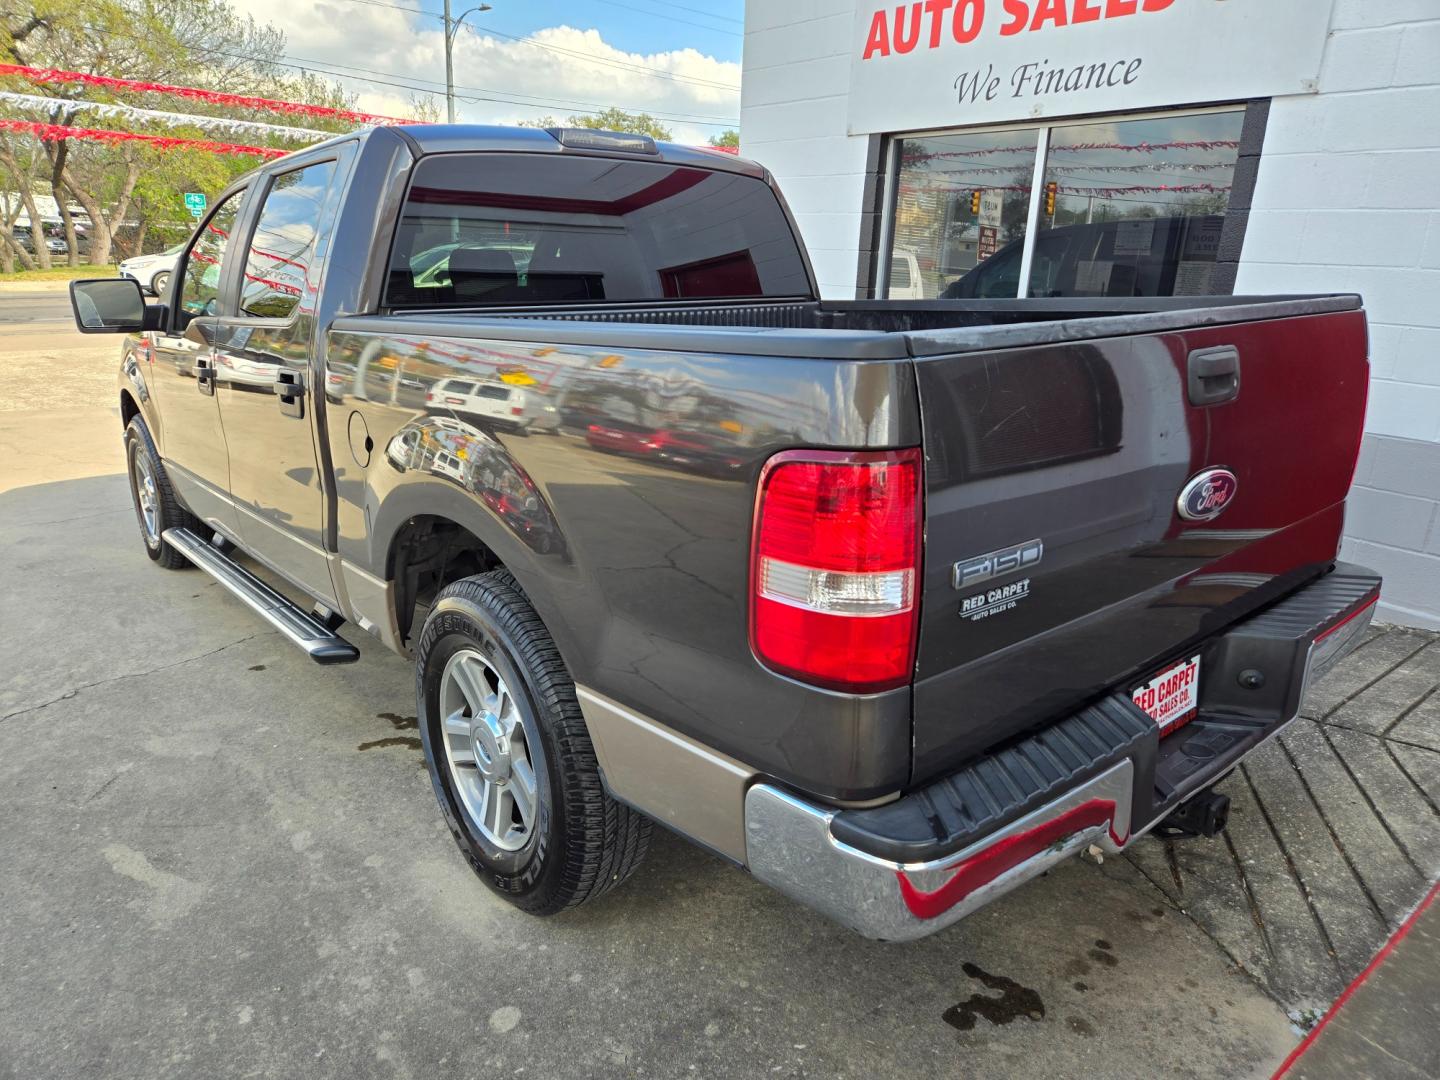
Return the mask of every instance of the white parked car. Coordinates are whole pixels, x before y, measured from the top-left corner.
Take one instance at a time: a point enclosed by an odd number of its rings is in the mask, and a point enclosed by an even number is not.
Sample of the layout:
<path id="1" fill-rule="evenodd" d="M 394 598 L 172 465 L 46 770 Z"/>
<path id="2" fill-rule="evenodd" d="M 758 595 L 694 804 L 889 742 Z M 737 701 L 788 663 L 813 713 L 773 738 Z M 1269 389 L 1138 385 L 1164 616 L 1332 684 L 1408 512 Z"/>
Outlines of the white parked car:
<path id="1" fill-rule="evenodd" d="M 492 428 L 527 434 L 531 429 L 549 429 L 554 427 L 554 407 L 546 408 L 524 389 L 483 379 L 445 379 L 436 383 L 426 397 L 427 404 L 433 409 L 447 409 L 461 416 L 488 422 Z"/>
<path id="2" fill-rule="evenodd" d="M 122 261 L 118 266 L 119 276 L 136 280 L 144 290 L 158 297 L 163 296 L 180 254 L 185 246 L 183 242 L 160 253 L 140 256 Z"/>
<path id="3" fill-rule="evenodd" d="M 898 299 L 925 299 L 924 287 L 917 257 L 914 252 L 897 249 L 892 254 L 890 264 L 888 286 L 888 298 L 893 300 Z"/>

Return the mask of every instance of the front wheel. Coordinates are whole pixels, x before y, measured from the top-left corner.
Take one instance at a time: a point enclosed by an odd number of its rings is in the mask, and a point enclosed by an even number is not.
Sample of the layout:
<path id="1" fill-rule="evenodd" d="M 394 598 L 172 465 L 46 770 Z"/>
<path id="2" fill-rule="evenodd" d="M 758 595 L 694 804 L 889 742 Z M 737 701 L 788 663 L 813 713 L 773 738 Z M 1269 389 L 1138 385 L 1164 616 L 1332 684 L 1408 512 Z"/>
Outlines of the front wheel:
<path id="1" fill-rule="evenodd" d="M 170 272 L 161 272 L 152 277 L 151 288 L 152 293 L 158 298 L 163 298 L 167 289 L 170 276 Z"/>
<path id="2" fill-rule="evenodd" d="M 652 828 L 648 819 L 607 795 L 569 674 L 541 620 L 509 572 L 500 570 L 458 581 L 442 591 L 425 622 L 417 648 L 417 710 L 426 763 L 439 804 L 458 846 L 473 869 L 491 889 L 527 913 L 549 916 L 598 896 L 627 879 L 643 858 Z"/>
<path id="3" fill-rule="evenodd" d="M 190 565 L 186 559 L 163 540 L 165 529 L 180 527 L 203 531 L 204 525 L 180 505 L 174 494 L 156 448 L 143 421 L 137 416 L 131 419 L 125 430 L 124 439 L 127 467 L 133 503 L 148 557 L 166 569 L 181 569 Z"/>

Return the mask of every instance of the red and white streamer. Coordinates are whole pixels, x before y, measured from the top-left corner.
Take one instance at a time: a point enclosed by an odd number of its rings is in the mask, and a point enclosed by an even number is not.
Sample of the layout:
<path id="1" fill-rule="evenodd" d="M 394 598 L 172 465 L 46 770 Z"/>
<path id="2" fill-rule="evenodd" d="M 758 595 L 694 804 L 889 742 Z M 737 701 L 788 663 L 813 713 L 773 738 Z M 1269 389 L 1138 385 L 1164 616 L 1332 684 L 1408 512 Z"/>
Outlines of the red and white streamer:
<path id="1" fill-rule="evenodd" d="M 78 139 L 113 144 L 125 142 L 139 142 L 161 150 L 180 149 L 198 150 L 215 153 L 249 155 L 265 158 L 281 157 L 291 151 L 279 148 L 251 146 L 218 141 L 161 136 L 131 132 L 124 132 L 4 118 L 0 118 L 0 130 L 26 132 L 46 141 L 58 141 L 64 139 Z"/>
<path id="2" fill-rule="evenodd" d="M 1110 142 L 1096 142 L 1049 146 L 1049 153 L 1111 151 L 1145 153 L 1174 150 L 1189 150 L 1208 151 L 1220 149 L 1237 149 L 1240 143 L 1236 140 L 1181 140 L 1168 142 L 1127 144 Z M 955 150 L 925 151 L 915 147 L 906 148 L 901 159 L 906 163 L 938 159 L 982 157 L 1005 153 L 1020 153 L 1033 155 L 1036 146 L 1032 145 Z"/>
<path id="3" fill-rule="evenodd" d="M 80 84 L 116 90 L 163 94 L 204 101 L 212 104 L 268 111 L 283 114 L 340 119 L 363 125 L 392 125 L 416 123 L 415 121 L 350 110 L 236 94 L 154 82 L 97 75 L 59 69 L 0 63 L 0 76 L 20 76 L 37 83 L 56 84 Z"/>
<path id="4" fill-rule="evenodd" d="M 1092 187 L 1058 184 L 1056 190 L 1061 195 L 1091 196 L 1101 198 L 1129 195 L 1150 194 L 1192 194 L 1196 193 L 1217 194 L 1229 193 L 1231 186 L 1206 183 L 1193 183 L 1177 185 L 1131 185 L 1112 187 Z M 955 189 L 940 185 L 901 183 L 898 190 L 903 194 L 929 193 L 934 192 L 949 193 Z M 987 185 L 984 189 L 1024 193 L 1030 192 L 1031 188 L 1026 185 Z"/>
<path id="5" fill-rule="evenodd" d="M 103 116 L 125 116 L 139 121 L 174 126 L 193 126 L 234 132 L 253 131 L 280 138 L 322 139 L 337 133 L 218 116 L 178 113 L 143 108 L 119 103 L 57 98 L 4 91 L 0 91 L 0 103 L 8 103 L 20 108 L 50 111 L 57 110 L 90 112 Z"/>

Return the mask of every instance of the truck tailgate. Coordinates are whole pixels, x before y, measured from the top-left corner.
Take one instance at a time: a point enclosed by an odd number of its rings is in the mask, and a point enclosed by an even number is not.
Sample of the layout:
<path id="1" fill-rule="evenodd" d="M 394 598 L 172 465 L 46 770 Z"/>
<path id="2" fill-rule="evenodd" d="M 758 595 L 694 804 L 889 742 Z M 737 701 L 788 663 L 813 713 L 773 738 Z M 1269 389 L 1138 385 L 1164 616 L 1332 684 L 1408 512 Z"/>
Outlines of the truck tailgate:
<path id="1" fill-rule="evenodd" d="M 914 703 L 914 782 L 921 782 L 988 748 L 1067 713 L 1110 690 L 1140 683 L 1200 641 L 1315 577 L 1335 559 L 1364 416 L 1368 372 L 1364 312 L 1344 311 L 920 358 L 916 362 L 926 462 L 924 583 Z M 1234 495 L 1213 520 L 1185 520 L 1176 508 L 1187 481 L 1212 468 L 1234 473 Z M 1238 358 L 1238 390 L 1230 401 L 1192 404 L 1224 390 L 1231 358 Z"/>

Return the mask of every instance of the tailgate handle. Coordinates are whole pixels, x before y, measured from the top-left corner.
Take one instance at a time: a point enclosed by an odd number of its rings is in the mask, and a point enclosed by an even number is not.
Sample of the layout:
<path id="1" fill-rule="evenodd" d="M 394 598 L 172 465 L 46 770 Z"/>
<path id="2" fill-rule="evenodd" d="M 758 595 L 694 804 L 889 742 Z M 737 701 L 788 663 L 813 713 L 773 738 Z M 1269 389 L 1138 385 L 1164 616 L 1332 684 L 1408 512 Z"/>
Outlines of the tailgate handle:
<path id="1" fill-rule="evenodd" d="M 1236 346 L 1224 345 L 1190 351 L 1188 359 L 1188 396 L 1190 404 L 1197 406 L 1208 406 L 1231 401 L 1238 397 L 1240 385 L 1240 358 Z"/>

